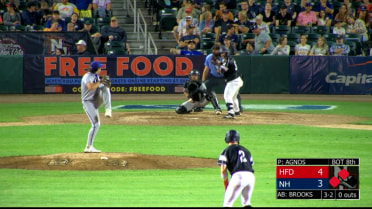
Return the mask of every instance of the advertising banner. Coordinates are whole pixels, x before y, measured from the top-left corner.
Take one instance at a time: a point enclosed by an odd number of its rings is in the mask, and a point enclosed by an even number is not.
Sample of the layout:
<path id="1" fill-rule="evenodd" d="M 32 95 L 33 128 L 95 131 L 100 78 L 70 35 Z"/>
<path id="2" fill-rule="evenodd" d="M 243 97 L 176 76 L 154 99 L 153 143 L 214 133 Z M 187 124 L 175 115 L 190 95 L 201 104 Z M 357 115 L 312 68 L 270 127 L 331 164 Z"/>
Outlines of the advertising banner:
<path id="1" fill-rule="evenodd" d="M 364 57 L 332 56 L 291 56 L 290 61 L 290 93 L 301 94 L 372 94 L 372 57 Z"/>
<path id="2" fill-rule="evenodd" d="M 0 32 L 0 55 L 52 55 L 56 48 L 63 48 L 66 54 L 71 55 L 76 54 L 76 47 L 75 43 L 80 40 L 84 40 L 87 44 L 87 50 L 93 55 L 98 54 L 89 36 L 88 32 L 45 32 L 41 31 L 29 32 L 23 32 L 19 31 L 17 32 Z"/>
<path id="3" fill-rule="evenodd" d="M 160 93 L 179 93 L 183 92 L 183 84 L 188 78 L 188 74 L 191 69 L 196 69 L 202 74 L 204 67 L 204 62 L 205 56 L 169 56 L 147 55 L 142 56 L 134 55 L 116 57 L 115 56 L 39 56 L 25 55 L 24 60 L 23 72 L 24 78 L 24 83 L 23 87 L 24 93 L 80 93 L 80 84 L 82 76 L 86 73 L 89 67 L 89 63 L 93 61 L 98 61 L 104 64 L 100 75 L 108 75 L 112 82 L 111 93 L 139 93 L 143 94 Z"/>

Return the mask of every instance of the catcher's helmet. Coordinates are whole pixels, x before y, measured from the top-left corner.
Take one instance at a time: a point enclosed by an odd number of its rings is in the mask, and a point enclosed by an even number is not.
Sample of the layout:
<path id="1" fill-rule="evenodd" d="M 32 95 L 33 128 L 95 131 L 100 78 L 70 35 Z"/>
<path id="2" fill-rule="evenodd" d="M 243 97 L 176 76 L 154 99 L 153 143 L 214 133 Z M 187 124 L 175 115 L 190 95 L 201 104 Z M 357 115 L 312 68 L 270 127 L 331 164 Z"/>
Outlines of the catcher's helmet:
<path id="1" fill-rule="evenodd" d="M 238 132 L 235 130 L 230 130 L 226 132 L 225 141 L 226 143 L 233 142 L 239 142 L 240 137 Z"/>
<path id="2" fill-rule="evenodd" d="M 200 75 L 199 71 L 198 71 L 194 69 L 190 71 L 189 74 L 189 76 L 190 80 L 192 75 L 196 75 L 199 76 Z"/>

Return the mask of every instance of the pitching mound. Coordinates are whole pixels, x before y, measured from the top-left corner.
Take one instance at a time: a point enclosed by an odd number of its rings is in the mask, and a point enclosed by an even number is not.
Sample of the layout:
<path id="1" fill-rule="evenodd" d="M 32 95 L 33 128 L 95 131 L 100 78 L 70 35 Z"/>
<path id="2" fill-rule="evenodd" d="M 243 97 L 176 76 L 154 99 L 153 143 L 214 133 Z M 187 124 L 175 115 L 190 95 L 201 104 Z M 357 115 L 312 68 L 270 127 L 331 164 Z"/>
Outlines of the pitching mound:
<path id="1" fill-rule="evenodd" d="M 43 170 L 82 170 L 86 171 L 93 170 L 131 170 L 154 169 L 177 169 L 194 168 L 217 167 L 217 159 L 210 159 L 186 157 L 170 156 L 150 155 L 126 153 L 64 153 L 62 154 L 32 156 L 6 157 L 0 158 L 0 168 L 20 169 Z"/>

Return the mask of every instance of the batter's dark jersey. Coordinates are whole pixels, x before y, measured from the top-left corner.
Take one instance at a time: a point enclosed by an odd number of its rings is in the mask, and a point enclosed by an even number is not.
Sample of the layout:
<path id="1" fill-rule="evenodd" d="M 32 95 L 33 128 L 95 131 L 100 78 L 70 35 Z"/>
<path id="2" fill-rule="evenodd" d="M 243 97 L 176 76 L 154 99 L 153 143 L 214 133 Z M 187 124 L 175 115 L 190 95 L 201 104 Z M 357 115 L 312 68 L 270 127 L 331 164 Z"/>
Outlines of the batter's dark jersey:
<path id="1" fill-rule="evenodd" d="M 252 167 L 253 163 L 253 158 L 252 160 L 251 154 L 246 148 L 237 144 L 232 144 L 225 148 L 220 155 L 218 162 L 218 165 L 226 165 L 227 168 L 230 173 L 231 177 L 235 172 L 242 171 L 249 171 L 253 173 L 254 173 L 254 171 Z"/>
<path id="2" fill-rule="evenodd" d="M 224 70 L 223 72 L 226 82 L 228 82 L 237 78 L 238 77 L 239 77 L 237 70 L 237 66 L 235 61 L 233 57 L 229 56 L 226 61 L 224 59 L 222 65 L 226 67 L 229 70 Z"/>

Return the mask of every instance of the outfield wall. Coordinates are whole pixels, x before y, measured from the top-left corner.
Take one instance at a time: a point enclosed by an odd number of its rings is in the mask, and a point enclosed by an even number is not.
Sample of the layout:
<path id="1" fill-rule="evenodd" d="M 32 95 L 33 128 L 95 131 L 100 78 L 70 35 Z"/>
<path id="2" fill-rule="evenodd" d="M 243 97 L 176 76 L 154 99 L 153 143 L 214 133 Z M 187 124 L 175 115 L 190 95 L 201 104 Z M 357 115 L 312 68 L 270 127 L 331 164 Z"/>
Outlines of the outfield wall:
<path id="1" fill-rule="evenodd" d="M 0 93 L 5 94 L 79 93 L 80 93 L 80 80 L 91 61 L 96 60 L 104 64 L 102 74 L 109 75 L 112 81 L 111 93 L 115 94 L 160 93 L 181 93 L 183 84 L 187 78 L 188 73 L 192 68 L 203 72 L 205 56 L 144 55 L 114 56 L 56 56 L 24 55 L 16 56 L 0 56 L 0 75 L 2 79 L 0 83 Z M 299 94 L 372 94 L 372 57 L 316 56 L 235 56 L 239 70 L 245 83 L 240 92 L 244 94 L 278 94 L 282 93 Z M 223 87 L 217 89 L 217 93 L 223 93 Z"/>

